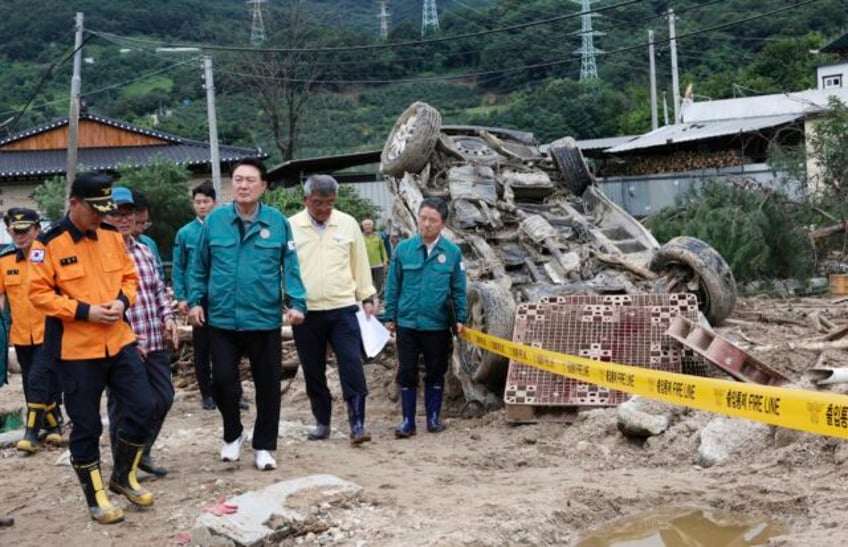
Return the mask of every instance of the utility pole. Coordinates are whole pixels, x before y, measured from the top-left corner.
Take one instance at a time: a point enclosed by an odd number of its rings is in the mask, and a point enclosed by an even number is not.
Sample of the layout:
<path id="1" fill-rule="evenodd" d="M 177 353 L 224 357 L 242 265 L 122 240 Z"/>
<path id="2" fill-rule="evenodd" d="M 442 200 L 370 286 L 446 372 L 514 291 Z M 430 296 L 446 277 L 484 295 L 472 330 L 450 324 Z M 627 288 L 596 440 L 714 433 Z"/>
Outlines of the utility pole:
<path id="1" fill-rule="evenodd" d="M 436 0 L 424 0 L 423 4 L 421 33 L 422 37 L 429 33 L 434 33 L 439 31 L 439 23 Z"/>
<path id="2" fill-rule="evenodd" d="M 664 122 L 664 126 L 670 125 L 669 124 L 669 119 L 668 106 L 667 95 L 666 91 L 663 91 L 663 104 Z"/>
<path id="3" fill-rule="evenodd" d="M 650 89 L 651 126 L 654 131 L 658 128 L 658 110 L 657 99 L 656 76 L 655 54 L 654 35 L 653 29 L 648 31 L 649 53 Z"/>
<path id="4" fill-rule="evenodd" d="M 203 57 L 203 63 L 207 101 L 207 110 L 209 130 L 210 152 L 210 156 L 213 186 L 219 199 L 221 195 L 221 179 L 217 125 L 215 98 L 215 92 L 212 65 L 212 57 L 207 55 Z"/>
<path id="5" fill-rule="evenodd" d="M 261 5 L 268 0 L 248 0 L 248 4 L 251 4 L 252 21 L 251 26 L 250 43 L 254 46 L 258 46 L 265 42 L 265 31 Z"/>
<path id="6" fill-rule="evenodd" d="M 673 9 L 670 8 L 668 12 L 669 16 L 669 36 L 671 56 L 671 63 L 673 94 L 674 118 L 674 125 L 679 122 L 680 97 L 679 80 L 676 43 L 675 15 Z"/>
<path id="7" fill-rule="evenodd" d="M 598 76 L 596 61 L 596 54 L 602 52 L 594 47 L 593 38 L 604 34 L 604 33 L 593 30 L 592 23 L 592 18 L 598 15 L 591 13 L 591 2 L 594 0 L 572 0 L 575 2 L 581 4 L 581 30 L 577 32 L 582 38 L 581 48 L 576 52 L 581 54 L 581 64 L 580 81 L 597 80 Z"/>
<path id="8" fill-rule="evenodd" d="M 75 50 L 73 62 L 73 70 L 71 82 L 68 133 L 66 177 L 66 197 L 65 202 L 66 208 L 71 185 L 76 176 L 78 151 L 81 84 L 81 75 L 83 32 L 83 12 L 76 12 L 76 19 Z"/>
<path id="9" fill-rule="evenodd" d="M 380 10 L 377 16 L 380 22 L 380 38 L 384 41 L 388 39 L 389 23 L 388 0 L 380 0 Z"/>

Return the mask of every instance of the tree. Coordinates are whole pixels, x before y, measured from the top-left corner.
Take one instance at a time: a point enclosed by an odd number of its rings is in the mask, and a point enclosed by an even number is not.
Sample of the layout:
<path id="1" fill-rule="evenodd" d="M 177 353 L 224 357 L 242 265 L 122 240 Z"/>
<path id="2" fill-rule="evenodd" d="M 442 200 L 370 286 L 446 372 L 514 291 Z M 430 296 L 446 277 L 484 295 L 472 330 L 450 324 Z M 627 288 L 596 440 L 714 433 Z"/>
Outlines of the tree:
<path id="1" fill-rule="evenodd" d="M 119 166 L 119 179 L 117 183 L 144 194 L 150 204 L 150 216 L 153 223 L 147 234 L 155 240 L 161 251 L 163 257 L 170 257 L 176 231 L 193 217 L 187 186 L 192 174 L 185 168 L 163 159 L 159 158 L 141 167 L 127 166 Z"/>
<path id="2" fill-rule="evenodd" d="M 679 200 L 676 206 L 663 209 L 645 222 L 660 243 L 684 234 L 707 241 L 726 259 L 738 283 L 762 279 L 805 278 L 811 274 L 815 263 L 814 250 L 803 227 L 807 223 L 811 211 L 808 205 L 791 202 L 781 193 L 765 188 L 748 188 L 722 182 L 708 182 L 700 189 L 694 189 Z"/>
<path id="3" fill-rule="evenodd" d="M 315 53 L 296 51 L 274 52 L 258 51 L 246 55 L 242 52 L 236 57 L 224 58 L 226 69 L 222 84 L 244 88 L 259 104 L 263 115 L 270 124 L 275 145 L 284 161 L 294 158 L 306 107 L 319 87 L 316 81 L 323 72 Z M 278 17 L 268 18 L 273 29 L 280 29 L 268 34 L 272 37 L 262 47 L 294 50 L 319 46 L 323 41 L 319 27 L 308 18 L 308 10 L 303 0 L 297 0 L 278 13 Z"/>
<path id="4" fill-rule="evenodd" d="M 34 189 L 33 198 L 42 216 L 50 220 L 58 220 L 63 214 L 65 202 L 65 196 L 66 182 L 64 177 L 57 177 L 48 178 L 41 184 Z"/>
<path id="5" fill-rule="evenodd" d="M 829 100 L 828 109 L 821 115 L 808 138 L 808 142 L 814 161 L 820 169 L 816 186 L 822 189 L 821 196 L 825 202 L 832 202 L 839 206 L 840 212 L 845 217 L 845 205 L 848 199 L 848 146 L 848 107 L 833 95 Z"/>
<path id="6" fill-rule="evenodd" d="M 370 201 L 359 196 L 353 187 L 349 185 L 340 185 L 336 197 L 335 208 L 352 216 L 360 222 L 367 218 L 377 218 L 381 208 Z M 280 210 L 288 217 L 298 212 L 304 208 L 301 188 L 278 188 L 265 193 L 264 202 Z"/>

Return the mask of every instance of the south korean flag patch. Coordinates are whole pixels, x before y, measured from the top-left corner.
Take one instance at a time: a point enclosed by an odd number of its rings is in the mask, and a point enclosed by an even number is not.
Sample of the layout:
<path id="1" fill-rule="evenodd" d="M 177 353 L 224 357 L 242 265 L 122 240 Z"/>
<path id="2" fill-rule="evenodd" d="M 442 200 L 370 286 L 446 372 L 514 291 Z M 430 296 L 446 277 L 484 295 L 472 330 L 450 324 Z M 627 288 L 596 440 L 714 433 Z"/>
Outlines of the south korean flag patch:
<path id="1" fill-rule="evenodd" d="M 460 261 L 460 270 L 464 272 L 465 270 L 466 272 L 466 266 L 464 262 L 465 261 Z"/>
<path id="2" fill-rule="evenodd" d="M 30 255 L 29 259 L 31 263 L 43 263 L 45 255 L 45 250 L 40 248 L 35 248 L 37 249 L 32 249 Z"/>
<path id="3" fill-rule="evenodd" d="M 288 250 L 291 251 L 295 251 L 296 249 L 296 244 L 294 240 L 289 240 L 287 243 Z"/>

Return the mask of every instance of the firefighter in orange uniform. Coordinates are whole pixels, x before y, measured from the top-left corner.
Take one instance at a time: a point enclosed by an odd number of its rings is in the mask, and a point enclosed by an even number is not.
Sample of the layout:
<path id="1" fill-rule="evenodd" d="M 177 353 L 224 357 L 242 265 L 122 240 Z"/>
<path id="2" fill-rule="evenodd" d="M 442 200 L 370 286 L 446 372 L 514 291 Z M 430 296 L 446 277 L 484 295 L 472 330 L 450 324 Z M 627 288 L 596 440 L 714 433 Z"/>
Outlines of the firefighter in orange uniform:
<path id="1" fill-rule="evenodd" d="M 0 252 L 0 309 L 5 305 L 9 305 L 12 322 L 9 337 L 10 344 L 14 344 L 18 360 L 21 366 L 24 393 L 27 406 L 26 432 L 23 439 L 17 443 L 17 449 L 26 455 L 35 453 L 38 442 L 38 433 L 45 419 L 48 427 L 47 442 L 58 444 L 63 441 L 60 426 L 60 413 L 58 405 L 60 394 L 51 356 L 42 354 L 45 316 L 30 304 L 30 264 L 27 259 L 32 244 L 40 232 L 38 213 L 32 209 L 20 208 L 10 208 L 4 217 L 4 222 L 13 241 L 12 245 Z"/>
<path id="2" fill-rule="evenodd" d="M 105 492 L 100 470 L 99 440 L 102 432 L 100 405 L 104 389 L 108 386 L 125 412 L 114 451 L 114 465 L 108 489 L 123 495 L 137 506 L 153 505 L 153 494 L 140 486 L 136 477 L 137 466 L 149 436 L 148 425 L 153 407 L 153 396 L 125 312 L 136 300 L 138 277 L 130 256 L 126 253 L 121 235 L 111 226 L 101 223 L 103 216 L 115 208 L 111 193 L 112 178 L 106 174 L 88 173 L 77 176 L 71 187 L 68 215 L 40 236 L 29 251 L 32 268 L 31 297 L 33 304 L 48 316 L 45 334 L 46 344 L 56 342 L 59 349 L 58 373 L 64 395 L 66 411 L 73 423 L 69 441 L 72 463 L 83 488 L 91 517 L 99 523 L 111 523 L 123 520 L 123 511 L 111 504 Z"/>

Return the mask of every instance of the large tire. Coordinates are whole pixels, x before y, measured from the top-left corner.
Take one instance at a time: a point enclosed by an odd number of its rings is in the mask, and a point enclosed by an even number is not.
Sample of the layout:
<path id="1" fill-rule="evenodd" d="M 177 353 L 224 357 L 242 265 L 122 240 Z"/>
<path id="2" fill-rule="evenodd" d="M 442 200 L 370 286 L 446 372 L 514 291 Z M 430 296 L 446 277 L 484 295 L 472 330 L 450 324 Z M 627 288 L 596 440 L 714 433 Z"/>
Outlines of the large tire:
<path id="1" fill-rule="evenodd" d="M 677 286 L 671 289 L 683 292 L 693 292 L 697 295 L 701 311 L 712 325 L 720 325 L 733 311 L 737 296 L 735 279 L 729 266 L 720 254 L 706 242 L 692 237 L 682 236 L 672 239 L 657 250 L 650 264 L 650 270 L 674 280 Z"/>
<path id="2" fill-rule="evenodd" d="M 581 196 L 589 186 L 594 182 L 586 162 L 575 140 L 571 137 L 564 137 L 550 144 L 549 153 L 560 172 L 564 186 L 576 196 Z"/>
<path id="3" fill-rule="evenodd" d="M 494 282 L 475 282 L 468 285 L 467 292 L 468 320 L 467 325 L 472 328 L 499 337 L 511 340 L 515 315 L 515 302 L 509 290 Z M 499 355 L 494 354 L 460 340 L 456 349 L 462 373 L 475 383 L 483 384 L 491 391 L 502 390 L 507 375 L 508 359 Z"/>
<path id="4" fill-rule="evenodd" d="M 402 113 L 395 123 L 393 128 L 388 137 L 381 155 L 381 172 L 394 177 L 402 177 L 405 172 L 414 173 L 420 172 L 428 163 L 438 140 L 441 127 L 441 116 L 436 109 L 423 102 L 415 102 Z"/>

